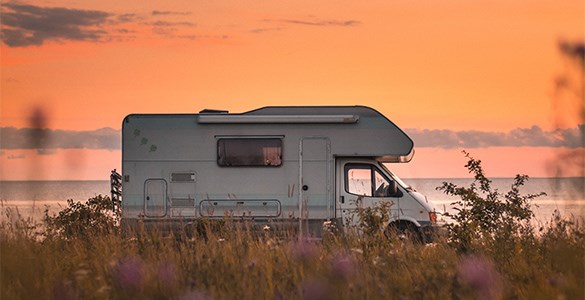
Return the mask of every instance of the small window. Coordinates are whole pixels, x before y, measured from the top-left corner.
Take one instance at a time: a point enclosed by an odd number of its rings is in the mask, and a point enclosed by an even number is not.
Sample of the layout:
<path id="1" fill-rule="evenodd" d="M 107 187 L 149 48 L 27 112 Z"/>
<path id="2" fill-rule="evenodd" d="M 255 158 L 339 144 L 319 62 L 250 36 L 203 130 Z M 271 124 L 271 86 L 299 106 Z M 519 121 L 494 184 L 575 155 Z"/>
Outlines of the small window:
<path id="1" fill-rule="evenodd" d="M 218 140 L 217 148 L 218 152 L 218 165 L 229 167 L 248 166 L 271 167 L 279 167 L 282 163 L 282 139 L 276 138 L 225 138 Z"/>

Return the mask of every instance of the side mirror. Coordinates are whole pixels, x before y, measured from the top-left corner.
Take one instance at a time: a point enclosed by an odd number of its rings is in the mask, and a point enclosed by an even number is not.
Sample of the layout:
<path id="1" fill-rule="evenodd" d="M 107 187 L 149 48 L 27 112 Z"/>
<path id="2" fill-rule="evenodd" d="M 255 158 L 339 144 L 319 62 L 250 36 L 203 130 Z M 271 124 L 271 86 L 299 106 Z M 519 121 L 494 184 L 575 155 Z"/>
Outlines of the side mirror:
<path id="1" fill-rule="evenodd" d="M 389 185 L 386 190 L 386 197 L 400 197 L 402 196 L 402 192 L 398 189 L 397 183 L 394 181 L 390 181 Z"/>

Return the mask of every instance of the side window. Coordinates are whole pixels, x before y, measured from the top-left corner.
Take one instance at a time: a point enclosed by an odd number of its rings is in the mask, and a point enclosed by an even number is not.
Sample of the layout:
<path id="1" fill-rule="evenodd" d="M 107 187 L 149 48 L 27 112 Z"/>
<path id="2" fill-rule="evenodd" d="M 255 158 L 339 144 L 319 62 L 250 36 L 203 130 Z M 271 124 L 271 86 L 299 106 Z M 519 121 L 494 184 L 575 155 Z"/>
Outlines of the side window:
<path id="1" fill-rule="evenodd" d="M 375 166 L 367 164 L 347 164 L 345 167 L 345 188 L 348 193 L 363 196 L 372 197 L 386 197 L 388 192 L 387 190 L 390 185 L 389 181 Z"/>
<path id="2" fill-rule="evenodd" d="M 346 191 L 352 194 L 371 197 L 372 195 L 371 167 L 367 165 L 346 165 L 345 169 L 346 179 Z"/>
<path id="3" fill-rule="evenodd" d="M 282 139 L 278 138 L 223 138 L 218 140 L 217 147 L 217 162 L 219 166 L 230 167 L 246 166 L 277 167 L 282 164 Z"/>

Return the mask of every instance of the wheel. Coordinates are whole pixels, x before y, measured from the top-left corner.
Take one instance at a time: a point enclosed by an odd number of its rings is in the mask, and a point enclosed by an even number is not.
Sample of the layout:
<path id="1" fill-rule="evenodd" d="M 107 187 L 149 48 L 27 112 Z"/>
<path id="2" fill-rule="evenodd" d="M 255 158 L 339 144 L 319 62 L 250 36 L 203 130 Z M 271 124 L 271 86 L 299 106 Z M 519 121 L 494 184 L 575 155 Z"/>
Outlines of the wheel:
<path id="1" fill-rule="evenodd" d="M 406 221 L 400 221 L 394 222 L 389 224 L 386 230 L 386 236 L 390 238 L 396 238 L 402 240 L 409 240 L 414 243 L 422 243 L 423 239 L 421 234 L 417 226 L 410 222 Z"/>

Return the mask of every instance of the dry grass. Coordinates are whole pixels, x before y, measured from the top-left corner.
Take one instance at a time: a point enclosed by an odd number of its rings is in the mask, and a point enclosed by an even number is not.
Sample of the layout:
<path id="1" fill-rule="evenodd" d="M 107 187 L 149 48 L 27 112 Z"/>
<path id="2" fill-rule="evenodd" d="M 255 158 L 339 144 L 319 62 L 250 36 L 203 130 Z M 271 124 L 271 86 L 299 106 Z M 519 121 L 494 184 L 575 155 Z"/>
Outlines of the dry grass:
<path id="1" fill-rule="evenodd" d="M 424 245 L 374 236 L 331 235 L 317 242 L 301 241 L 293 237 L 276 239 L 268 235 L 259 237 L 244 230 L 228 230 L 212 233 L 208 240 L 191 240 L 182 235 L 166 237 L 154 232 L 140 233 L 124 237 L 116 233 L 109 233 L 65 239 L 57 237 L 43 238 L 39 224 L 13 215 L 0 225 L 0 299 L 7 299 L 250 299 L 348 299 L 413 298 L 438 299 L 461 298 L 496 299 L 501 298 L 584 299 L 585 231 L 582 224 L 560 218 L 553 219 L 536 234 L 526 233 L 504 245 L 486 245 L 486 250 L 460 254 L 445 241 Z M 507 255 L 498 257 L 498 247 L 513 250 Z"/>

